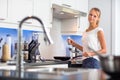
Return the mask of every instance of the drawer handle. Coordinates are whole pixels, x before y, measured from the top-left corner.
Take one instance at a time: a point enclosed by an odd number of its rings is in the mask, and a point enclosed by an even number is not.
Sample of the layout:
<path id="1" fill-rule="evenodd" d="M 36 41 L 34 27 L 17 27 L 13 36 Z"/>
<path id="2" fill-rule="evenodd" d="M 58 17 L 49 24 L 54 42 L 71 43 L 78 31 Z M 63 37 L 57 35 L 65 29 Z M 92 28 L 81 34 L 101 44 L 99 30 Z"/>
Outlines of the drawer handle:
<path id="1" fill-rule="evenodd" d="M 4 18 L 0 18 L 0 20 L 6 20 Z"/>

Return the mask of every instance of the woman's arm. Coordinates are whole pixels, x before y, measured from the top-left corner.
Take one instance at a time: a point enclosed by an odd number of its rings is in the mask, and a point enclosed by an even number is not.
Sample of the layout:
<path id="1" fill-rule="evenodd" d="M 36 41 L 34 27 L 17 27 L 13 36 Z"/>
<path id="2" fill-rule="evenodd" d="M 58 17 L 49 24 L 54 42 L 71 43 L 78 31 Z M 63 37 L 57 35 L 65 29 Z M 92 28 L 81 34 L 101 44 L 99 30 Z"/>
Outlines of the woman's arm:
<path id="1" fill-rule="evenodd" d="M 106 43 L 103 31 L 99 31 L 98 34 L 98 38 L 100 42 L 101 48 L 102 49 L 97 52 L 102 53 L 103 53 L 103 54 L 107 52 Z"/>
<path id="2" fill-rule="evenodd" d="M 77 43 L 73 40 L 71 39 L 67 39 L 68 44 L 72 45 L 73 46 L 82 51 L 83 51 L 83 47 Z"/>

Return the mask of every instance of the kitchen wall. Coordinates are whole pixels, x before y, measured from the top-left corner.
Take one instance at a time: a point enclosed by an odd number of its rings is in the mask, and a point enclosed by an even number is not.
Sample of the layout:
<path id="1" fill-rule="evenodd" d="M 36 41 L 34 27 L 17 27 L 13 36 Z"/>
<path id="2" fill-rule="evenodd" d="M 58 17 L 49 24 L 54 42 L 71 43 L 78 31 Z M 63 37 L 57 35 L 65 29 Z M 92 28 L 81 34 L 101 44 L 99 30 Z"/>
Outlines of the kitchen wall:
<path id="1" fill-rule="evenodd" d="M 39 39 L 41 42 L 40 48 L 41 56 L 45 58 L 49 58 L 52 59 L 54 55 L 55 56 L 70 56 L 70 51 L 69 53 L 68 47 L 69 47 L 67 43 L 67 38 L 70 37 L 77 42 L 82 45 L 81 41 L 81 37 L 83 36 L 79 35 L 66 33 L 68 34 L 65 34 L 61 33 L 61 20 L 57 18 L 53 18 L 53 25 L 50 31 L 50 34 L 53 40 L 54 44 L 46 46 L 43 40 L 43 36 L 41 35 L 40 34 L 40 39 Z"/>
<path id="2" fill-rule="evenodd" d="M 0 28 L 0 38 L 2 38 L 2 41 L 0 43 L 0 48 L 1 46 L 0 53 L 0 59 L 3 53 L 2 54 L 2 50 L 3 46 L 6 41 L 9 41 L 7 39 L 7 35 L 10 35 L 11 39 L 12 40 L 8 42 L 11 42 L 11 58 L 15 53 L 15 43 L 17 43 L 18 36 L 17 35 L 17 29 L 14 29 L 10 28 L 12 29 L 8 28 Z M 32 39 L 32 34 L 38 32 L 38 31 L 24 30 L 23 31 L 23 39 L 22 37 L 23 42 L 26 41 L 28 43 L 30 43 Z M 41 34 L 43 34 L 42 31 Z"/>
<path id="3" fill-rule="evenodd" d="M 54 42 L 54 44 L 50 45 L 46 45 L 46 43 L 44 41 L 44 36 L 42 32 L 40 32 L 39 39 L 40 44 L 39 48 L 41 56 L 45 58 L 50 58 L 50 59 L 54 57 L 52 56 L 64 56 L 68 55 L 66 53 L 66 47 L 65 47 L 63 39 L 61 35 L 61 24 L 59 20 L 58 19 L 54 19 L 53 28 L 52 26 L 51 32 L 51 34 L 50 32 L 52 38 Z M 4 38 L 3 39 L 0 44 L 1 49 L 0 50 L 0 59 L 2 55 L 2 47 L 3 45 L 6 41 L 6 36 L 8 33 L 11 37 L 11 55 L 12 57 L 15 53 L 15 43 L 17 43 L 17 37 L 18 39 L 17 35 L 17 31 L 16 29 L 4 28 L 0 28 L 0 38 Z M 25 41 L 27 41 L 27 43 L 30 43 L 32 39 L 32 34 L 36 32 L 37 32 L 39 31 L 24 30 L 23 32 L 23 36 L 22 40 Z"/>
<path id="4" fill-rule="evenodd" d="M 113 28 L 112 26 L 113 34 L 112 33 L 113 37 L 113 39 L 112 37 L 113 41 L 112 39 L 113 47 L 112 49 L 115 55 L 120 55 L 120 44 L 119 46 L 120 42 L 120 35 L 119 37 L 120 31 L 119 32 L 120 28 L 120 14 L 119 16 L 120 12 L 120 8 L 119 10 L 120 6 L 120 0 L 112 0 L 112 7 L 113 5 L 112 10 L 112 15 L 113 13 L 112 17 L 113 15 L 112 20 L 113 25 L 112 23 Z"/>
<path id="5" fill-rule="evenodd" d="M 50 34 L 53 40 L 54 44 L 50 45 L 46 45 L 46 43 L 44 41 L 44 36 L 42 32 L 40 33 L 39 38 L 40 45 L 39 48 L 41 56 L 45 58 L 50 58 L 50 59 L 54 57 L 52 56 L 64 56 L 68 55 L 66 53 L 66 47 L 65 47 L 61 32 L 61 21 L 59 19 L 55 19 L 54 17 L 53 22 L 53 27 L 51 29 Z M 17 29 L 4 28 L 0 28 L 0 38 L 4 38 L 3 39 L 0 44 L 1 49 L 0 50 L 0 58 L 2 55 L 2 46 L 5 42 L 6 40 L 6 36 L 8 33 L 11 37 L 12 39 L 11 43 L 12 41 L 11 49 L 12 47 L 12 51 L 11 55 L 12 57 L 15 53 L 14 50 L 15 44 L 17 41 L 17 37 L 18 39 L 17 34 Z M 23 40 L 28 42 L 29 44 L 32 39 L 32 33 L 36 32 L 38 31 L 24 30 L 23 33 Z"/>
<path id="6" fill-rule="evenodd" d="M 119 36 L 120 32 L 120 8 L 119 10 L 120 6 L 120 0 L 115 0 L 116 6 L 115 4 L 116 8 L 116 13 L 115 11 L 116 15 L 115 14 L 116 21 L 115 19 L 116 23 L 116 24 L 115 28 L 116 27 L 115 31 L 116 39 L 115 37 L 116 43 L 116 48 L 115 52 L 116 50 L 115 54 L 118 55 L 120 55 L 120 44 L 119 46 L 120 42 L 120 34 Z M 113 26 L 113 28 L 114 28 L 114 27 Z"/>
<path id="7" fill-rule="evenodd" d="M 93 7 L 98 7 L 101 11 L 102 15 L 101 13 L 101 20 L 99 26 L 103 28 L 104 29 L 105 37 L 107 45 L 107 53 L 112 54 L 113 53 L 112 50 L 112 33 L 113 35 L 112 28 L 112 2 L 111 1 L 113 0 L 89 0 L 88 5 L 89 10 Z"/>
<path id="8" fill-rule="evenodd" d="M 45 58 L 53 58 L 53 56 L 66 56 L 66 51 L 63 41 L 61 34 L 61 21 L 59 19 L 53 18 L 53 24 L 52 22 L 53 25 L 50 31 L 50 34 L 53 40 L 54 44 L 50 45 L 45 45 L 44 41 L 43 40 L 42 35 L 40 35 L 40 39 L 41 43 L 40 48 L 41 56 Z"/>

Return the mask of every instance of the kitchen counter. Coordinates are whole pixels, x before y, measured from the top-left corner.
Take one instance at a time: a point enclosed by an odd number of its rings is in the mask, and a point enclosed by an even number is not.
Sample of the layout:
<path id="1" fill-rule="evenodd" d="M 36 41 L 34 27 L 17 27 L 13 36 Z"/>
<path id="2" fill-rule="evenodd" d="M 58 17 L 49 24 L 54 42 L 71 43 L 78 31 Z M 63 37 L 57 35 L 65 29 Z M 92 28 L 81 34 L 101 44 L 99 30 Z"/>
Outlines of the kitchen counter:
<path id="1" fill-rule="evenodd" d="M 61 64 L 68 64 L 68 61 L 38 61 L 35 63 L 26 63 L 28 62 L 24 63 L 24 66 L 37 66 L 48 65 Z M 16 61 L 10 61 L 12 62 L 7 62 L 7 65 L 16 65 Z"/>
<path id="2" fill-rule="evenodd" d="M 24 63 L 24 68 L 33 67 L 33 66 L 36 67 L 36 66 L 39 67 L 49 67 L 54 68 L 55 66 L 55 68 L 59 67 L 68 68 L 68 61 L 47 61 L 41 62 L 43 61 L 39 61 L 35 63 Z M 0 63 L 0 70 L 15 70 L 16 68 L 16 62 L 14 61 L 9 61 L 5 63 L 1 62 Z"/>
<path id="3" fill-rule="evenodd" d="M 14 70 L 0 70 L 0 80 L 115 80 L 113 79 L 109 79 L 107 75 L 100 70 L 94 69 L 80 69 L 80 67 L 76 73 L 69 74 L 67 73 L 62 73 L 56 72 L 58 73 L 54 73 L 48 72 L 50 73 L 45 72 L 47 73 L 43 72 L 45 73 L 39 72 L 25 72 L 21 73 L 24 75 L 21 77 L 17 77 L 16 73 L 17 74 L 18 73 Z"/>
<path id="4" fill-rule="evenodd" d="M 16 70 L 16 65 L 11 65 L 13 64 L 9 65 L 11 64 L 7 65 L 6 63 L 1 63 L 0 66 L 0 80 L 113 80 L 115 79 L 110 79 L 110 77 L 103 72 L 102 71 L 102 70 L 95 69 L 91 69 L 75 68 L 68 68 L 67 63 L 69 63 L 65 61 L 61 62 L 55 62 L 51 61 L 49 62 L 39 63 L 39 67 L 37 63 L 36 64 L 35 68 L 34 65 L 32 68 L 31 66 L 33 65 L 31 64 L 32 65 L 24 64 L 29 66 L 31 67 L 30 69 L 29 67 L 25 69 L 25 71 L 21 73 L 22 75 L 22 77 L 20 77 L 18 76 L 18 72 Z"/>

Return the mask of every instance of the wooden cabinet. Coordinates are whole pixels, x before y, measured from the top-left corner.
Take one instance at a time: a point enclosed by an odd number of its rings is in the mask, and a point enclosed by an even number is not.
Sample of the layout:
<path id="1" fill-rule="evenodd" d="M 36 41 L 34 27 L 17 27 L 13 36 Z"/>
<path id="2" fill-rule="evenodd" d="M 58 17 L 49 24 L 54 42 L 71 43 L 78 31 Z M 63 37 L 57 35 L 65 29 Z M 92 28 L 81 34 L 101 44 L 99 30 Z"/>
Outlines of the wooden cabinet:
<path id="1" fill-rule="evenodd" d="M 7 18 L 7 6 L 8 0 L 0 0 L 0 22 L 5 21 Z"/>

